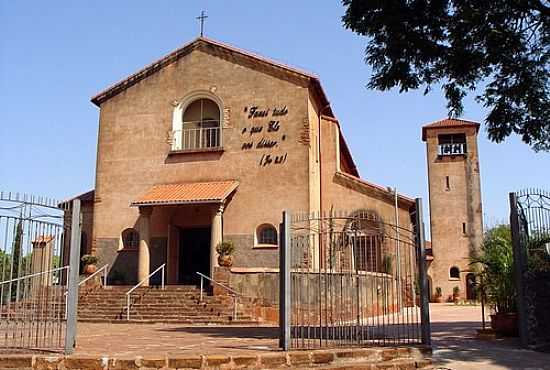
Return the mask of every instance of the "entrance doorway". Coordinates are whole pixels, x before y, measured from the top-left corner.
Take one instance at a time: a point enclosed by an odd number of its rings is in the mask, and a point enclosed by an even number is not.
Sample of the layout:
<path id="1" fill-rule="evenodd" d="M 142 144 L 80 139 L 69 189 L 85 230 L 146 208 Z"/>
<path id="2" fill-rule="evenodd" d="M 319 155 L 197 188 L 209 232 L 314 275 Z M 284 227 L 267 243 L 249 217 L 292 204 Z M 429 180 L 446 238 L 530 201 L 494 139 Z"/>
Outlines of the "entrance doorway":
<path id="1" fill-rule="evenodd" d="M 195 272 L 200 272 L 210 277 L 210 255 L 211 229 L 209 228 L 200 228 L 180 229 L 179 262 L 179 269 L 178 284 L 199 284 L 200 278 Z"/>
<path id="2" fill-rule="evenodd" d="M 476 294 L 476 279 L 474 274 L 469 272 L 466 276 L 466 299 L 468 300 L 472 300 L 472 301 L 477 299 Z"/>

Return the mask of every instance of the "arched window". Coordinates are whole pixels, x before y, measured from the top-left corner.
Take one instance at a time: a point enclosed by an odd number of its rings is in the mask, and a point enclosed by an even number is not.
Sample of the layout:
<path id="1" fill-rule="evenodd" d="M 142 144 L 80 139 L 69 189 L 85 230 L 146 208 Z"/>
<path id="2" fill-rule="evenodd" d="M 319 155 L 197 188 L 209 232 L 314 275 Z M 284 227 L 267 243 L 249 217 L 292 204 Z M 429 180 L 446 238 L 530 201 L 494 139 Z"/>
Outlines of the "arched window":
<path id="1" fill-rule="evenodd" d="M 126 228 L 122 233 L 122 238 L 123 248 L 126 249 L 137 249 L 139 245 L 139 234 L 135 229 L 131 228 Z"/>
<path id="2" fill-rule="evenodd" d="M 269 224 L 261 224 L 257 229 L 256 236 L 257 244 L 264 245 L 278 245 L 277 230 L 273 225 Z"/>
<path id="3" fill-rule="evenodd" d="M 454 266 L 452 266 L 449 271 L 449 274 L 450 278 L 457 279 L 461 278 L 460 277 L 460 271 L 458 267 Z"/>
<path id="4" fill-rule="evenodd" d="M 390 262 L 385 265 L 382 257 L 383 233 L 383 225 L 375 213 L 367 210 L 362 209 L 356 211 L 351 214 L 346 227 L 347 236 L 349 239 L 353 248 L 353 261 L 356 270 L 379 272 L 389 272 L 384 270 L 389 268 Z"/>
<path id="5" fill-rule="evenodd" d="M 210 99 L 204 98 L 199 98 L 186 107 L 182 117 L 183 122 L 181 136 L 182 150 L 190 150 L 214 148 L 221 146 L 220 114 L 220 109 L 217 103 Z"/>

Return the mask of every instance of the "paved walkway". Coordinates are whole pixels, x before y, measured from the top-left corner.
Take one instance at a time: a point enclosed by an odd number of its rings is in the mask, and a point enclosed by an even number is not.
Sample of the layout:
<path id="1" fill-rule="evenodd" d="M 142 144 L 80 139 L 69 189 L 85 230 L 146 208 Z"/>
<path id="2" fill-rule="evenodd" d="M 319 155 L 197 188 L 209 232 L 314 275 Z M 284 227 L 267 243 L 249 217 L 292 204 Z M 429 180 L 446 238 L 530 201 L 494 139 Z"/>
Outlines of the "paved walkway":
<path id="1" fill-rule="evenodd" d="M 178 325 L 98 324 L 80 323 L 76 354 L 83 356 L 109 355 L 121 358 L 138 356 L 191 355 L 204 354 L 243 355 L 269 353 L 278 350 L 278 327 L 231 327 L 209 326 L 193 327 Z M 481 327 L 481 310 L 479 306 L 456 306 L 452 304 L 436 304 L 431 306 L 431 312 L 434 354 L 434 359 L 438 368 L 458 370 L 550 369 L 550 354 L 546 354 L 520 349 L 516 339 L 501 339 L 493 341 L 484 341 L 476 338 L 476 329 Z"/>
<path id="2" fill-rule="evenodd" d="M 540 369 L 550 369 L 550 354 L 543 353 L 520 349 L 518 339 L 501 339 L 490 341 L 476 339 L 476 329 L 481 328 L 481 306 L 456 306 L 452 304 L 433 304 L 431 307 L 432 337 L 434 349 L 434 360 L 437 368 L 459 370 L 486 370 L 519 369 L 531 370 Z"/>

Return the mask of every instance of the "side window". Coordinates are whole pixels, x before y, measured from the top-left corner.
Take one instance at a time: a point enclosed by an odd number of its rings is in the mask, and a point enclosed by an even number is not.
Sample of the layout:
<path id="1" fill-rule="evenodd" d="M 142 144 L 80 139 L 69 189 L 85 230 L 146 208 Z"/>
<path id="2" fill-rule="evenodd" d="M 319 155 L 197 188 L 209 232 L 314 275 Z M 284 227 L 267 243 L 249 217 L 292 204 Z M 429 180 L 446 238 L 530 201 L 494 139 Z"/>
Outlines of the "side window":
<path id="1" fill-rule="evenodd" d="M 131 228 L 126 228 L 122 233 L 122 238 L 123 248 L 126 249 L 137 249 L 139 246 L 139 234 L 135 229 Z"/>
<path id="2" fill-rule="evenodd" d="M 449 277 L 453 279 L 459 279 L 460 277 L 460 271 L 458 267 L 454 266 L 452 268 L 451 266 L 449 273 Z"/>
<path id="3" fill-rule="evenodd" d="M 278 241 L 277 232 L 276 228 L 270 224 L 262 224 L 257 228 L 256 233 L 256 238 L 257 244 L 264 245 L 274 245 L 274 246 L 278 245 Z"/>

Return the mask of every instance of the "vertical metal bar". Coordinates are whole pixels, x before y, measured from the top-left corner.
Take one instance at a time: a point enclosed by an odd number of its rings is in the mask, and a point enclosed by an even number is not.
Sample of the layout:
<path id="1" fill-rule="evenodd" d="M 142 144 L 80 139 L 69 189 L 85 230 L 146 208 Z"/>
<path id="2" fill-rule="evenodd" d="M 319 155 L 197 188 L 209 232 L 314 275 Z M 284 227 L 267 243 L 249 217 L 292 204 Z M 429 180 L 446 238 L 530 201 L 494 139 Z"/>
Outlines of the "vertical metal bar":
<path id="1" fill-rule="evenodd" d="M 525 267 L 525 251 L 522 245 L 520 224 L 519 223 L 518 201 L 516 193 L 509 193 L 510 209 L 510 221 L 512 238 L 512 242 L 514 262 L 514 277 L 517 293 L 517 299 L 520 342 L 523 347 L 527 347 L 529 341 L 527 327 L 527 314 L 524 302 L 525 297 L 523 287 L 523 274 Z"/>
<path id="2" fill-rule="evenodd" d="M 280 278 L 280 282 L 279 286 L 280 294 L 279 310 L 280 334 L 279 346 L 284 350 L 289 350 L 290 344 L 290 310 L 291 306 L 290 297 L 291 292 L 290 287 L 290 215 L 288 211 L 283 211 L 282 218 L 282 224 L 280 228 L 280 239 L 281 243 L 279 259 Z"/>
<path id="3" fill-rule="evenodd" d="M 130 319 L 130 303 L 131 301 L 130 294 L 127 294 L 127 298 L 126 313 L 126 318 L 128 322 Z"/>
<path id="4" fill-rule="evenodd" d="M 65 343 L 65 353 L 69 354 L 73 353 L 76 345 L 77 323 L 78 289 L 79 278 L 80 230 L 81 225 L 80 212 L 80 199 L 77 198 L 72 201 L 71 237 L 70 244 L 70 257 L 68 287 L 68 292 L 67 305 L 68 305 L 66 334 Z"/>
<path id="5" fill-rule="evenodd" d="M 419 270 L 421 298 L 421 324 L 422 344 L 431 345 L 431 331 L 429 313 L 428 288 L 428 283 L 426 269 L 426 261 L 425 240 L 424 227 L 422 203 L 422 199 L 417 197 L 415 201 L 416 205 L 416 216 L 417 238 L 419 253 L 419 259 L 418 264 Z"/>
<path id="6" fill-rule="evenodd" d="M 200 276 L 200 302 L 204 301 L 203 300 L 203 287 L 204 281 L 203 283 L 203 278 L 204 277 Z"/>
<path id="7" fill-rule="evenodd" d="M 162 265 L 161 276 L 161 285 L 163 291 L 165 287 L 165 264 Z"/>

